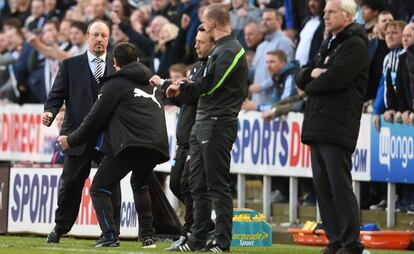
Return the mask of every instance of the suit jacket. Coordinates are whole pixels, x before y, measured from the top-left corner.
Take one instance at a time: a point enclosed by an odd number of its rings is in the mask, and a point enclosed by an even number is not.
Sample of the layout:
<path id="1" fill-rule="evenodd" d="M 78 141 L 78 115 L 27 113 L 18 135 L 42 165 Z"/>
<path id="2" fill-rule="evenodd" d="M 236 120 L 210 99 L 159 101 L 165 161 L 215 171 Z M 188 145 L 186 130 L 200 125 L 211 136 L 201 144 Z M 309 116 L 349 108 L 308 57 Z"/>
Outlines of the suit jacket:
<path id="1" fill-rule="evenodd" d="M 89 66 L 87 52 L 84 53 L 84 54 L 67 59 L 63 61 L 53 85 L 44 106 L 44 111 L 53 113 L 53 120 L 59 111 L 64 101 L 66 106 L 65 118 L 60 133 L 62 135 L 68 135 L 79 127 L 84 118 L 90 111 L 98 96 L 98 93 L 100 86 L 95 80 Z M 69 155 L 80 155 L 84 152 L 87 145 L 96 143 L 97 137 L 90 137 L 88 142 L 66 150 L 65 153 Z M 113 56 L 107 53 L 105 70 L 104 75 L 109 75 L 115 72 L 113 65 Z"/>

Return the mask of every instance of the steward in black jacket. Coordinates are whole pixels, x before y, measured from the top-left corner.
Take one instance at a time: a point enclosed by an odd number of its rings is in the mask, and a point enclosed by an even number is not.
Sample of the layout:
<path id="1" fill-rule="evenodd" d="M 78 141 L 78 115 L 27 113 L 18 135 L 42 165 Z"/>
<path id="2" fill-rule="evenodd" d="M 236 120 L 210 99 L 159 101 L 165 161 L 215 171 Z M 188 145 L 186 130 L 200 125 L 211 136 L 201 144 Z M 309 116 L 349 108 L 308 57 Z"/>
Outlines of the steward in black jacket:
<path id="1" fill-rule="evenodd" d="M 68 137 L 68 142 L 71 147 L 82 143 L 90 137 L 93 137 L 103 130 L 104 134 L 103 144 L 101 148 L 104 153 L 111 156 L 116 156 L 125 149 L 131 147 L 139 147 L 151 149 L 159 155 L 158 163 L 166 162 L 169 158 L 168 149 L 168 143 L 164 111 L 157 88 L 150 86 L 148 81 L 151 76 L 151 71 L 144 65 L 137 62 L 133 62 L 112 75 L 101 78 L 103 85 L 98 96 L 98 99 L 88 116 L 84 120 L 80 127 Z"/>
<path id="2" fill-rule="evenodd" d="M 319 52 L 310 64 L 301 69 L 296 76 L 297 86 L 305 91 L 309 98 L 306 102 L 304 119 L 302 129 L 302 142 L 306 144 L 311 144 L 316 141 L 337 144 L 344 147 L 352 153 L 355 149 L 358 136 L 364 96 L 366 91 L 369 65 L 367 53 L 368 38 L 360 26 L 356 24 L 351 24 L 336 36 L 336 38 L 329 43 L 329 39 L 325 41 Z M 311 73 L 314 68 L 327 68 L 327 72 L 314 79 L 311 78 Z"/>

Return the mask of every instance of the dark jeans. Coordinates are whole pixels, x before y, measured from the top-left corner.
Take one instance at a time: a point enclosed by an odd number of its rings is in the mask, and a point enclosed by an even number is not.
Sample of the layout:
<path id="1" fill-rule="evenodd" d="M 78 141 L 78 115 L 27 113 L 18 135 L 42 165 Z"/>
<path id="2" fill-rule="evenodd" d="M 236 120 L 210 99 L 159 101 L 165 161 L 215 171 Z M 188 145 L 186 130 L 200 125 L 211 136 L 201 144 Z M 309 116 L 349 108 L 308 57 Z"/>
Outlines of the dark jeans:
<path id="1" fill-rule="evenodd" d="M 70 231 L 78 215 L 79 211 L 83 188 L 85 181 L 89 176 L 91 168 L 91 162 L 94 161 L 99 164 L 103 158 L 103 154 L 93 149 L 88 147 L 82 155 L 78 156 L 71 156 L 67 155 L 65 156 L 64 165 L 61 178 L 63 183 L 59 190 L 58 197 L 58 207 L 55 213 L 55 224 L 56 222 L 55 230 L 60 234 L 64 234 Z M 117 234 L 119 234 L 120 220 L 121 196 L 120 185 L 115 183 L 110 190 L 113 194 L 110 201 L 115 210 L 112 216 L 112 220 L 116 222 L 115 226 Z"/>
<path id="2" fill-rule="evenodd" d="M 116 227 L 112 215 L 115 211 L 111 201 L 113 194 L 110 190 L 115 186 L 132 170 L 131 182 L 136 210 L 138 214 L 140 233 L 140 238 L 154 235 L 153 218 L 151 207 L 151 199 L 148 190 L 148 178 L 152 173 L 157 161 L 156 152 L 150 149 L 138 148 L 128 148 L 115 157 L 105 156 L 94 178 L 91 188 L 92 201 L 94 206 L 101 230 L 107 238 L 117 238 L 116 233 Z"/>
<path id="3" fill-rule="evenodd" d="M 360 221 L 358 204 L 352 188 L 352 184 L 351 173 L 352 163 L 351 159 L 352 153 L 339 145 L 323 143 L 311 144 L 311 156 L 314 185 L 323 225 L 329 239 L 330 245 L 336 245 L 344 247 L 352 253 L 362 253 L 363 246 L 360 242 L 359 234 L 360 230 L 359 225 Z"/>
<path id="4" fill-rule="evenodd" d="M 207 239 L 207 234 L 213 204 L 216 214 L 216 225 L 214 237 L 218 245 L 224 248 L 230 248 L 232 225 L 232 198 L 231 193 L 230 162 L 231 158 L 230 153 L 237 134 L 237 124 L 225 125 L 220 125 L 220 120 L 213 120 L 209 121 L 197 122 L 193 127 L 190 139 L 191 154 L 190 167 L 190 176 L 191 192 L 194 203 L 194 223 L 192 229 L 191 242 L 197 248 L 204 247 Z"/>

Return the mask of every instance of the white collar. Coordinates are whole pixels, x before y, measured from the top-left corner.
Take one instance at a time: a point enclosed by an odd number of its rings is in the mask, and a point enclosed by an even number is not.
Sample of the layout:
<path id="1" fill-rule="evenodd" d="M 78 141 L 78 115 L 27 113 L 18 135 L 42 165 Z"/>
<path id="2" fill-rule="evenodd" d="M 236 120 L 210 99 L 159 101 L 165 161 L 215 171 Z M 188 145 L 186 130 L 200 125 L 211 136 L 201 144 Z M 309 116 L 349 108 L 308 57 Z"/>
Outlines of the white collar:
<path id="1" fill-rule="evenodd" d="M 88 62 L 93 62 L 93 60 L 97 57 L 94 55 L 88 50 L 87 53 L 88 58 Z M 105 52 L 104 54 L 99 57 L 99 58 L 103 60 L 104 63 L 106 63 L 106 57 L 107 53 Z"/>

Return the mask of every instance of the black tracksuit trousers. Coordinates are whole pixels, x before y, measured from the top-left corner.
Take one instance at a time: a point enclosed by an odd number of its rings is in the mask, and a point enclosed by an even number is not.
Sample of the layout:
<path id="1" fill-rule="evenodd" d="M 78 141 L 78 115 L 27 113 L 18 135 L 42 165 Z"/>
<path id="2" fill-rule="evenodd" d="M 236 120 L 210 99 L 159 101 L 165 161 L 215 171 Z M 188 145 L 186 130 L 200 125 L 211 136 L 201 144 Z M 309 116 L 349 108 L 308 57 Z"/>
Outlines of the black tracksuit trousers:
<path id="1" fill-rule="evenodd" d="M 148 180 L 153 171 L 157 163 L 156 152 L 152 150 L 143 148 L 127 148 L 116 157 L 105 156 L 95 176 L 90 190 L 93 204 L 99 223 L 100 227 L 106 238 L 113 239 L 117 239 L 115 223 L 112 218 L 115 211 L 111 201 L 113 194 L 110 190 L 116 185 L 132 170 L 132 175 L 130 180 L 134 198 L 135 206 L 138 215 L 139 227 L 140 231 L 139 234 L 141 238 L 154 235 L 151 199 L 148 190 Z"/>
<path id="2" fill-rule="evenodd" d="M 352 163 L 351 159 L 352 153 L 339 145 L 324 143 L 315 143 L 311 145 L 311 157 L 314 187 L 316 193 L 321 216 L 324 228 L 327 233 L 330 245 L 347 248 L 348 252 L 358 254 L 362 253 L 363 247 L 360 243 L 359 233 L 360 231 L 359 227 L 360 221 L 358 204 L 352 188 L 352 180 L 351 175 Z"/>
<path id="3" fill-rule="evenodd" d="M 191 192 L 194 204 L 194 222 L 190 242 L 197 248 L 201 248 L 205 246 L 210 222 L 212 207 L 214 207 L 216 214 L 216 225 L 214 237 L 218 245 L 223 248 L 230 248 L 232 227 L 232 203 L 230 174 L 231 150 L 237 134 L 237 121 L 231 121 L 224 124 L 220 119 L 195 122 L 190 137 L 191 156 L 190 165 L 190 180 Z"/>
<path id="4" fill-rule="evenodd" d="M 78 156 L 65 155 L 64 165 L 61 177 L 62 181 L 62 185 L 59 189 L 58 198 L 58 207 L 55 213 L 55 229 L 57 233 L 64 234 L 70 231 L 77 218 L 79 211 L 83 188 L 86 180 L 89 176 L 91 168 L 91 162 L 94 161 L 98 164 L 100 163 L 103 157 L 102 153 L 95 150 L 90 146 L 88 146 L 82 155 Z M 116 208 L 112 218 L 116 223 L 115 227 L 117 234 L 119 234 L 121 201 L 121 193 L 119 184 L 112 185 L 111 192 L 113 193 L 112 198 L 110 201 L 112 206 Z"/>
<path id="5" fill-rule="evenodd" d="M 171 169 L 170 180 L 170 188 L 173 193 L 179 200 L 183 202 L 185 207 L 184 224 L 182 235 L 186 235 L 187 232 L 191 232 L 191 227 L 193 223 L 193 201 L 190 190 L 189 181 L 189 159 L 190 161 L 189 152 L 189 146 L 180 146 L 180 144 L 177 148 L 174 163 Z"/>

